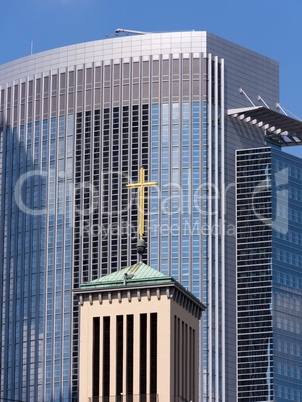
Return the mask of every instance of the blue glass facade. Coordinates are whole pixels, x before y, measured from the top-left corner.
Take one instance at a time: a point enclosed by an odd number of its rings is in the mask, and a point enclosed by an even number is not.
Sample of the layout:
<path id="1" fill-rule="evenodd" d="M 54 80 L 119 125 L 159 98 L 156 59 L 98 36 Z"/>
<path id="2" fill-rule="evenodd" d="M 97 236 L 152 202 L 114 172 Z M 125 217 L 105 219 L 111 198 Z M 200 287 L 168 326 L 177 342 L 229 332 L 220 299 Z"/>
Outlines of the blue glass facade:
<path id="1" fill-rule="evenodd" d="M 200 399 L 206 402 L 226 402 L 236 400 L 236 282 L 235 223 L 235 149 L 265 146 L 263 130 L 239 126 L 227 113 L 227 109 L 245 105 L 246 100 L 237 89 L 247 83 L 250 97 L 255 100 L 260 93 L 273 108 L 278 98 L 278 64 L 273 61 L 205 32 L 138 35 L 92 42 L 34 55 L 0 68 L 1 196 L 0 230 L 3 235 L 0 242 L 0 288 L 1 306 L 0 397 L 24 400 L 77 400 L 78 350 L 78 306 L 72 295 L 72 289 L 83 283 L 136 262 L 137 215 L 136 196 L 124 186 L 128 183 L 137 181 L 140 167 L 145 166 L 147 179 L 159 182 L 158 188 L 150 189 L 145 209 L 152 211 L 146 219 L 146 263 L 176 278 L 208 306 L 203 318 L 200 340 Z M 21 191 L 16 193 L 16 186 L 21 176 L 25 178 Z"/>
<path id="2" fill-rule="evenodd" d="M 197 191 L 201 181 L 200 155 L 202 147 L 202 137 L 200 137 L 200 104 L 196 102 L 191 106 L 188 102 L 182 105 L 182 111 L 178 111 L 181 106 L 177 103 L 172 103 L 172 127 L 170 127 L 169 104 L 162 104 L 161 120 L 159 120 L 158 113 L 159 105 L 152 105 L 152 150 L 151 157 L 152 161 L 151 172 L 152 180 L 161 182 L 161 192 L 160 197 L 157 189 L 151 191 L 151 215 L 150 219 L 151 237 L 151 265 L 157 268 L 160 260 L 161 271 L 181 280 L 183 285 L 192 289 L 195 294 L 200 296 L 200 279 L 199 275 L 200 255 L 200 239 L 199 234 L 200 220 L 199 204 L 191 209 Z M 182 258 L 182 268 L 181 273 L 178 267 L 180 258 Z M 171 241 L 172 254 L 170 254 L 168 240 Z M 159 235 L 160 226 L 163 230 L 159 239 Z M 173 235 L 170 240 L 169 232 Z M 188 236 L 193 233 L 192 239 Z M 189 253 L 191 248 L 194 254 Z M 192 261 L 188 261 L 191 256 Z M 161 247 L 156 246 L 160 243 Z M 180 126 L 180 117 L 182 122 Z"/>
<path id="3" fill-rule="evenodd" d="M 302 161 L 283 152 L 277 147 L 237 151 L 237 270 L 238 292 L 237 298 L 238 308 L 238 396 L 241 401 L 254 400 L 295 401 L 302 399 L 301 310 L 302 306 L 301 277 L 302 256 L 301 247 L 302 234 L 301 227 L 302 189 Z"/>
<path id="4" fill-rule="evenodd" d="M 274 343 L 273 348 L 274 361 L 273 365 L 274 373 L 275 401 L 287 400 L 294 401 L 302 399 L 302 320 L 301 316 L 302 306 L 302 251 L 301 247 L 302 243 L 302 160 L 283 153 L 279 149 L 272 148 L 272 171 L 277 178 L 275 185 L 272 189 L 273 205 L 273 221 L 272 240 L 272 265 L 273 313 L 273 336 Z"/>
<path id="5" fill-rule="evenodd" d="M 1 359 L 1 375 L 4 394 L 7 398 L 25 400 L 35 400 L 68 398 L 70 394 L 70 386 L 71 358 L 70 354 L 72 319 L 70 308 L 72 298 L 70 290 L 72 286 L 71 264 L 72 202 L 70 191 L 73 172 L 72 156 L 73 152 L 73 116 L 68 116 L 67 120 L 63 117 L 28 124 L 1 133 L 2 185 L 4 190 L 2 194 L 3 212 L 1 221 L 3 237 L 1 243 L 1 259 L 3 263 L 1 274 L 3 306 L 2 315 L 5 324 L 2 328 Z M 42 381 L 46 380 L 44 393 Z M 4 338 L 8 335 L 8 345 Z"/>
<path id="6" fill-rule="evenodd" d="M 222 328 L 216 322 L 221 321 L 222 299 L 222 275 L 221 244 L 224 240 L 221 225 L 222 214 L 221 203 L 221 175 L 217 175 L 221 168 L 221 126 L 215 126 L 220 114 L 219 108 L 209 108 L 207 102 L 185 102 L 168 104 L 152 104 L 151 125 L 152 134 L 151 141 L 151 180 L 161 182 L 160 190 L 154 187 L 150 192 L 150 265 L 175 278 L 207 304 L 209 308 L 203 313 L 200 342 L 203 346 L 201 351 L 203 364 L 202 370 L 204 389 L 208 388 L 210 381 L 215 389 L 214 394 L 222 395 L 221 381 L 223 362 L 221 347 Z M 212 128 L 208 127 L 208 120 L 212 121 Z M 209 371 L 213 371 L 215 375 L 209 377 Z M 210 396 L 204 391 L 205 400 Z M 209 326 L 213 335 L 209 338 Z M 207 117 L 211 109 L 211 119 Z M 209 169 L 209 159 L 211 164 Z"/>

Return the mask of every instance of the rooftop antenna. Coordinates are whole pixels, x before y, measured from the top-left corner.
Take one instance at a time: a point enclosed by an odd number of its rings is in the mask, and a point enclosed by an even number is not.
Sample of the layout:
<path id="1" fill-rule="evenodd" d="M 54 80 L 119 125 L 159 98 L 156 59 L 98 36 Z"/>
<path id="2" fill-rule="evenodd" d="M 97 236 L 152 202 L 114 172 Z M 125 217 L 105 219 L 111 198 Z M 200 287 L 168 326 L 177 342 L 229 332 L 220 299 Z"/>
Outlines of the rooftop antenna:
<path id="1" fill-rule="evenodd" d="M 134 34 L 143 35 L 148 34 L 148 32 L 139 31 L 133 30 L 123 29 L 118 28 L 115 32 L 116 34 L 123 33 L 132 34 L 130 33 Z"/>
<path id="2" fill-rule="evenodd" d="M 239 93 L 241 93 L 245 95 L 245 96 L 252 105 L 254 108 L 255 106 L 255 105 L 245 92 L 241 87 L 239 90 Z"/>
<path id="3" fill-rule="evenodd" d="M 123 29 L 117 28 L 119 29 L 116 29 L 114 34 L 107 34 L 106 37 L 115 36 L 125 36 L 131 34 L 144 35 L 149 33 L 147 32 L 133 30 Z"/>
<path id="4" fill-rule="evenodd" d="M 34 42 L 32 41 L 31 40 L 30 49 L 30 55 L 34 54 L 33 53 Z"/>

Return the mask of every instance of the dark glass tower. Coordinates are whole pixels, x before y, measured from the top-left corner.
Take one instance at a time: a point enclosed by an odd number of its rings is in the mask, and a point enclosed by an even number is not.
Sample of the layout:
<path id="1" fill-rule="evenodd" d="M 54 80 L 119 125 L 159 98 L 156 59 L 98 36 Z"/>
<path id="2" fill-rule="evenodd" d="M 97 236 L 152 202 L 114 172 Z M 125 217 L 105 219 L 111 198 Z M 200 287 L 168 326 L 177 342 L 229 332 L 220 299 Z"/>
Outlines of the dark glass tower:
<path id="1" fill-rule="evenodd" d="M 302 323 L 301 315 L 302 303 L 302 249 L 302 160 L 284 153 L 277 146 L 263 148 L 237 151 L 237 267 L 238 303 L 238 401 L 282 401 L 286 400 L 297 401 L 302 399 L 302 337 L 301 333 Z"/>

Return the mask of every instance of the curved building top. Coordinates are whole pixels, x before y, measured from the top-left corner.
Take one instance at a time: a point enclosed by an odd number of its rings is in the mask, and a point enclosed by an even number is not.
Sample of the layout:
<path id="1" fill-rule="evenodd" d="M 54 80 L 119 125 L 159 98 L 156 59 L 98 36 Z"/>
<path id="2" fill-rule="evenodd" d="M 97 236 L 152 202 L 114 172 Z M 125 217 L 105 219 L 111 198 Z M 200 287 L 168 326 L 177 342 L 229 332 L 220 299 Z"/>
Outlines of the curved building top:
<path id="1" fill-rule="evenodd" d="M 76 66 L 84 64 L 88 67 L 89 63 L 104 62 L 112 60 L 118 63 L 121 58 L 135 58 L 153 56 L 153 60 L 159 54 L 167 55 L 172 53 L 176 55 L 182 53 L 208 53 L 212 52 L 220 57 L 228 56 L 230 49 L 236 49 L 241 53 L 258 58 L 267 63 L 276 67 L 278 63 L 266 57 L 204 31 L 190 31 L 188 32 L 150 33 L 142 35 L 135 35 L 112 38 L 77 44 L 51 50 L 27 56 L 5 64 L 0 67 L 0 85 L 24 78 L 35 74 L 44 73 L 62 68 L 66 71 L 66 67 L 71 70 Z"/>

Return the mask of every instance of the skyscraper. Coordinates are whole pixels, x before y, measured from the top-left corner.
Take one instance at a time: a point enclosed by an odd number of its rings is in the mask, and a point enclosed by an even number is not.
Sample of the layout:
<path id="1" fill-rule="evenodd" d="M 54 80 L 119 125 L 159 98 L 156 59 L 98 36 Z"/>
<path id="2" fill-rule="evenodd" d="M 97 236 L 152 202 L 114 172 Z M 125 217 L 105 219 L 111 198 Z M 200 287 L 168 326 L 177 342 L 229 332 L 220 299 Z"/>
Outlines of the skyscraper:
<path id="1" fill-rule="evenodd" d="M 301 288 L 302 244 L 302 160 L 280 151 L 279 147 L 273 146 L 264 148 L 241 150 L 237 151 L 237 213 L 238 229 L 237 233 L 238 329 L 238 401 L 254 400 L 277 401 L 289 400 L 297 401 L 302 399 L 301 375 L 302 369 L 302 339 L 301 334 L 302 322 L 301 318 L 302 296 Z"/>
<path id="2" fill-rule="evenodd" d="M 148 180 L 157 181 L 159 186 L 149 190 L 149 215 L 146 227 L 147 249 L 146 263 L 167 275 L 172 275 L 207 305 L 202 321 L 200 345 L 200 371 L 204 387 L 200 392 L 204 401 L 236 401 L 236 265 L 235 150 L 262 147 L 272 135 L 280 136 L 279 132 L 264 131 L 266 124 L 246 124 L 247 116 L 237 120 L 234 109 L 264 104 L 275 112 L 279 94 L 278 63 L 206 32 L 183 32 L 119 37 L 76 45 L 32 55 L 0 67 L 1 102 L 0 107 L 1 206 L 0 229 L 3 234 L 0 245 L 1 271 L 1 349 L 0 354 L 1 396 L 24 400 L 77 400 L 78 342 L 78 307 L 70 291 L 79 284 L 137 262 L 133 229 L 137 227 L 137 208 L 125 186 L 130 181 L 137 182 L 140 165 L 146 167 Z"/>

